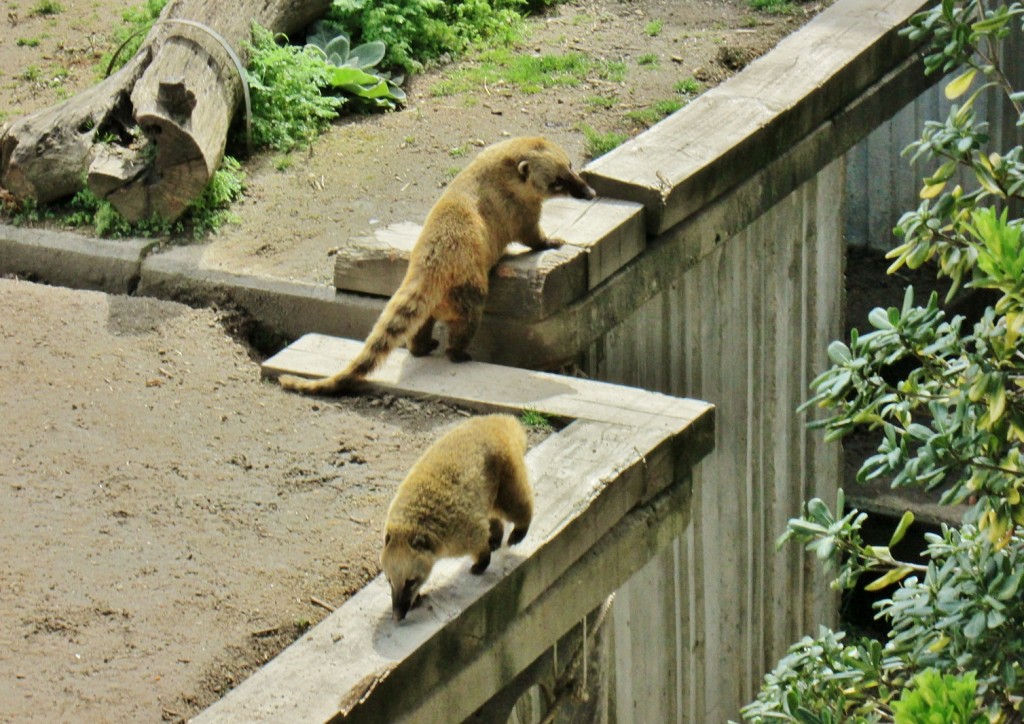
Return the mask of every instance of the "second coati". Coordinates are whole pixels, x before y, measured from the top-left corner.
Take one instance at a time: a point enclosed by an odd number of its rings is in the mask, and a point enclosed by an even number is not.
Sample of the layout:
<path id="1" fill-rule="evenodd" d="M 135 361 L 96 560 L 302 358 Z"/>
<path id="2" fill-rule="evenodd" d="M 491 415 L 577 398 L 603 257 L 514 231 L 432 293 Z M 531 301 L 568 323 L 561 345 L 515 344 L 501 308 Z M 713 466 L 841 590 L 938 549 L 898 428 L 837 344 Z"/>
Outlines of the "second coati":
<path id="1" fill-rule="evenodd" d="M 439 345 L 432 335 L 435 321 L 440 320 L 448 325 L 447 357 L 455 363 L 470 359 L 467 349 L 481 321 L 488 290 L 488 276 L 510 242 L 517 241 L 533 249 L 555 248 L 563 242 L 545 237 L 539 226 L 542 202 L 554 196 L 567 195 L 582 199 L 594 199 L 595 191 L 573 170 L 568 156 L 560 146 L 541 137 L 521 137 L 500 142 L 486 148 L 454 178 L 429 213 L 419 237 L 411 252 L 407 273 L 371 331 L 360 353 L 345 369 L 332 376 L 312 381 L 288 375 L 280 377 L 280 384 L 287 389 L 316 394 L 340 394 L 348 391 L 377 367 L 397 347 L 406 342 L 412 355 L 426 356 Z"/>
<path id="2" fill-rule="evenodd" d="M 414 465 L 400 486 L 388 510 L 381 564 L 391 588 L 393 617 L 400 622 L 417 601 L 420 590 L 438 559 L 446 557 L 473 556 L 472 574 L 482 574 L 489 565 L 492 551 L 501 546 L 506 519 L 514 525 L 507 544 L 514 545 L 525 537 L 533 515 L 533 493 L 527 475 L 524 459 L 527 441 L 523 426 L 513 416 L 497 414 L 472 418 L 460 424 L 434 443 Z"/>

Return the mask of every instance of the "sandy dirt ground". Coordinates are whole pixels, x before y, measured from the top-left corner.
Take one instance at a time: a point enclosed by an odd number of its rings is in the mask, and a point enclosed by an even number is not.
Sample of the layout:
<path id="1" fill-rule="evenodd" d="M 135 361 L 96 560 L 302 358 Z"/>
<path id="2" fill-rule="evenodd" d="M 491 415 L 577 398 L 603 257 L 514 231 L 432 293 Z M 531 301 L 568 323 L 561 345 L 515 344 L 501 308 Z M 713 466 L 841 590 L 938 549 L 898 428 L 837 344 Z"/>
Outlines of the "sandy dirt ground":
<path id="1" fill-rule="evenodd" d="M 383 397 L 332 402 L 288 394 L 259 378 L 258 366 L 245 347 L 226 335 L 217 313 L 166 302 L 50 288 L 13 280 L 0 280 L 0 419 L 4 420 L 0 459 L 0 721 L 149 721 L 180 718 L 213 701 L 241 675 L 328 613 L 312 599 L 336 605 L 374 576 L 386 505 L 414 458 L 440 433 L 434 430 L 464 417 L 442 404 Z"/>
<path id="2" fill-rule="evenodd" d="M 327 613 L 315 600 L 336 605 L 377 573 L 377 547 L 387 502 L 414 458 L 463 412 L 436 403 L 383 397 L 328 401 L 291 396 L 259 380 L 257 358 L 224 328 L 237 329 L 239 320 L 166 302 L 48 288 L 13 279 L 0 282 L 0 721 L 181 721 L 203 708 Z M 663 98 L 681 97 L 674 84 L 692 76 L 706 88 L 726 78 L 821 9 L 822 3 L 799 3 L 792 15 L 755 14 L 743 0 L 579 0 L 533 21 L 525 53 L 581 52 L 626 64 L 627 80 L 615 84 L 595 77 L 579 87 L 529 94 L 499 84 L 438 96 L 436 83 L 477 62 L 472 58 L 411 78 L 407 108 L 387 115 L 345 118 L 311 148 L 295 151 L 286 162 L 269 152 L 246 161 L 247 196 L 235 209 L 242 220 L 205 243 L 205 263 L 212 268 L 323 283 L 332 278 L 332 249 L 398 220 L 420 222 L 443 186 L 482 146 L 510 135 L 543 133 L 565 145 L 580 166 L 586 160 L 581 125 L 636 134 L 644 128 L 624 115 Z M 87 0 L 60 0 L 60 12 L 41 13 L 35 0 L 0 0 L 0 123 L 56 102 L 95 82 L 95 67 L 126 4 Z M 663 24 L 656 38 L 644 30 L 654 20 Z"/>

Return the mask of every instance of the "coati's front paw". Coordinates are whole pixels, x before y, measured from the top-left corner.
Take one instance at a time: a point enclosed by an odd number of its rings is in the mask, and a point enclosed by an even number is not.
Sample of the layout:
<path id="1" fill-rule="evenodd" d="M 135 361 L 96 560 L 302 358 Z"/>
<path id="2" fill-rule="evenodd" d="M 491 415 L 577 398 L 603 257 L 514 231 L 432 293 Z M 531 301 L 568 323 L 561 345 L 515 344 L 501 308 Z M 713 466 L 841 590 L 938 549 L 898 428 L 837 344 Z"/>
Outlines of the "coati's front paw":
<path id="1" fill-rule="evenodd" d="M 514 545 L 520 543 L 526 536 L 528 531 L 527 527 L 521 528 L 516 527 L 510 534 L 508 540 L 508 545 Z"/>
<path id="2" fill-rule="evenodd" d="M 451 348 L 446 350 L 446 355 L 451 362 L 456 363 L 460 363 L 470 361 L 472 358 L 470 354 L 464 350 L 459 350 Z"/>
<path id="3" fill-rule="evenodd" d="M 539 244 L 533 247 L 535 250 L 556 249 L 562 247 L 565 243 L 565 241 L 559 238 L 553 238 L 549 237 L 541 240 Z"/>
<path id="4" fill-rule="evenodd" d="M 480 575 L 484 573 L 490 564 L 491 557 L 490 550 L 488 552 L 478 558 L 470 570 L 473 575 Z"/>

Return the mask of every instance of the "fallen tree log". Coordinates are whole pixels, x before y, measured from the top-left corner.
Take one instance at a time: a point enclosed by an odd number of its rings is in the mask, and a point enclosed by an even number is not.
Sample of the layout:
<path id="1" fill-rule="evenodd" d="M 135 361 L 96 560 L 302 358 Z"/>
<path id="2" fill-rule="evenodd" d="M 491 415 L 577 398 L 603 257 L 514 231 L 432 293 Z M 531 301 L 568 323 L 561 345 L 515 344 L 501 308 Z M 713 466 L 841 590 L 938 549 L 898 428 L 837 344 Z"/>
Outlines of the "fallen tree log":
<path id="1" fill-rule="evenodd" d="M 56 105 L 27 115 L 0 129 L 0 185 L 19 198 L 46 202 L 69 196 L 86 184 L 97 196 L 108 200 L 131 222 L 157 214 L 170 221 L 179 217 L 189 203 L 202 192 L 223 158 L 229 126 L 243 97 L 243 82 L 228 51 L 220 45 L 218 35 L 245 61 L 242 42 L 250 39 L 253 22 L 286 35 L 299 31 L 326 12 L 331 0 L 171 0 L 135 55 L 123 68 L 100 83 Z"/>

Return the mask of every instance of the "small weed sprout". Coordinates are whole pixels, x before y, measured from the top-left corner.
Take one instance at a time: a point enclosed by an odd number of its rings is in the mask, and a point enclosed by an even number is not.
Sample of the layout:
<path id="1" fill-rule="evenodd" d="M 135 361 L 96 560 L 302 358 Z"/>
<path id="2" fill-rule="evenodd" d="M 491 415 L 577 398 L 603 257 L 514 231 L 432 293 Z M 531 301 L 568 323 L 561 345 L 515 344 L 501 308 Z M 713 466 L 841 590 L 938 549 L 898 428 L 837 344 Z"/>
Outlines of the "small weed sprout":
<path id="1" fill-rule="evenodd" d="M 647 53 L 638 57 L 637 62 L 639 66 L 657 67 L 660 61 L 658 55 L 654 53 Z"/>
<path id="2" fill-rule="evenodd" d="M 532 408 L 526 408 L 521 411 L 520 419 L 521 423 L 528 428 L 540 430 L 552 430 L 553 427 L 548 416 L 542 412 Z"/>
<path id="3" fill-rule="evenodd" d="M 644 30 L 647 35 L 654 38 L 660 34 L 664 26 L 664 21 L 660 19 L 656 19 L 646 24 Z"/>

